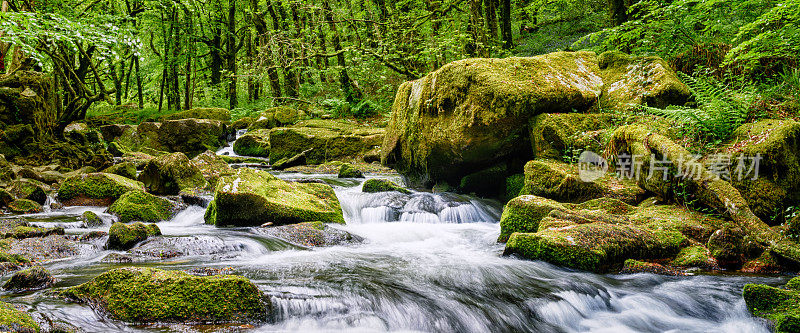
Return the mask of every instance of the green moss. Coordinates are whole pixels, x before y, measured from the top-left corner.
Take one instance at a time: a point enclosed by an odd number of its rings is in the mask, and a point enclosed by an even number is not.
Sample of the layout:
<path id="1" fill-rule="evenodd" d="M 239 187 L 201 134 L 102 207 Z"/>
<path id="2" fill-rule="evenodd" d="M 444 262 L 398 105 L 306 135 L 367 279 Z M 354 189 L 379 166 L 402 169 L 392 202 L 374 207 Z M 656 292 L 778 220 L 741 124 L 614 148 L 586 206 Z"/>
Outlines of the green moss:
<path id="1" fill-rule="evenodd" d="M 0 208 L 4 208 L 8 206 L 9 204 L 15 200 L 14 196 L 9 192 L 4 189 L 0 189 Z"/>
<path id="2" fill-rule="evenodd" d="M 128 250 L 138 243 L 143 241 L 152 236 L 156 236 L 161 234 L 160 229 L 154 224 L 149 224 L 149 225 L 139 222 L 129 225 L 119 222 L 115 222 L 109 230 L 109 237 L 106 246 L 108 249 L 123 250 Z"/>
<path id="3" fill-rule="evenodd" d="M 280 126 L 288 125 L 292 125 L 296 123 L 306 116 L 304 112 L 293 108 L 287 107 L 275 107 L 264 111 L 269 114 L 269 113 L 274 114 L 275 122 Z"/>
<path id="4" fill-rule="evenodd" d="M 208 150 L 215 151 L 226 144 L 227 132 L 226 126 L 221 122 L 217 120 L 203 119 L 185 119 L 181 120 L 171 120 L 163 122 L 158 131 L 158 142 L 170 152 L 180 152 L 192 158 Z"/>
<path id="5" fill-rule="evenodd" d="M 660 264 L 647 262 L 632 259 L 628 259 L 624 261 L 622 270 L 619 272 L 622 274 L 650 273 L 654 274 L 676 276 L 684 274 Z"/>
<path id="6" fill-rule="evenodd" d="M 81 219 L 85 222 L 86 226 L 90 228 L 100 227 L 100 226 L 104 225 L 104 223 L 97 214 L 91 211 L 86 211 L 81 215 Z"/>
<path id="7" fill-rule="evenodd" d="M 14 273 L 10 279 L 3 285 L 3 289 L 8 290 L 21 291 L 36 290 L 45 288 L 51 286 L 55 281 L 50 272 L 41 266 L 34 266 Z"/>
<path id="8" fill-rule="evenodd" d="M 338 178 L 364 178 L 364 176 L 362 172 L 351 164 L 347 163 L 345 163 L 340 166 L 338 174 Z"/>
<path id="9" fill-rule="evenodd" d="M 105 173 L 115 174 L 127 178 L 132 179 L 136 179 L 137 175 L 137 170 L 135 164 L 131 162 L 121 162 L 123 163 L 116 164 L 102 171 Z"/>
<path id="10" fill-rule="evenodd" d="M 11 332 L 23 332 L 28 331 L 35 332 L 39 332 L 41 329 L 38 324 L 34 320 L 30 314 L 18 310 L 10 304 L 4 302 L 0 302 L 0 330 L 4 331 L 7 330 Z"/>
<path id="11" fill-rule="evenodd" d="M 263 130 L 258 130 L 250 131 L 244 135 L 241 136 L 234 142 L 233 149 L 236 154 L 244 156 L 265 157 L 269 157 L 270 149 L 270 144 L 269 137 L 270 131 L 262 129 Z"/>
<path id="12" fill-rule="evenodd" d="M 744 241 L 744 234 L 742 230 L 734 228 L 724 228 L 714 232 L 708 241 L 707 246 L 712 257 L 716 258 L 723 267 L 728 266 L 737 267 L 742 264 L 745 256 Z"/>
<path id="13" fill-rule="evenodd" d="M 42 206 L 38 203 L 34 201 L 26 199 L 17 199 L 9 204 L 8 208 L 12 213 L 21 214 L 25 214 L 38 213 L 43 211 Z"/>
<path id="14" fill-rule="evenodd" d="M 232 174 L 233 170 L 223 158 L 210 151 L 205 152 L 192 159 L 192 163 L 198 168 L 204 177 L 212 187 L 216 185 L 220 177 Z M 258 160 L 260 163 L 264 161 Z"/>
<path id="15" fill-rule="evenodd" d="M 775 331 L 779 333 L 797 332 L 800 331 L 800 292 L 795 289 L 780 289 L 764 285 L 748 284 L 743 288 L 743 295 L 749 311 L 755 315 L 765 318 L 775 323 Z M 793 288 L 798 283 L 790 281 L 787 285 Z"/>
<path id="16" fill-rule="evenodd" d="M 375 146 L 379 146 L 383 140 L 384 130 L 364 127 L 342 121 L 328 120 L 308 120 L 300 123 L 290 128 L 275 128 L 270 133 L 270 160 L 275 161 L 295 156 L 307 150 L 306 159 L 308 164 L 321 164 L 328 161 L 356 158 L 372 150 Z"/>
<path id="17" fill-rule="evenodd" d="M 312 183 L 306 184 L 302 183 L 286 182 L 279 179 L 267 172 L 250 169 L 238 169 L 234 175 L 222 177 L 215 191 L 215 199 L 206 214 L 206 222 L 222 226 L 232 225 L 237 226 L 257 226 L 268 222 L 272 222 L 277 225 L 313 221 L 320 221 L 328 223 L 345 223 L 339 202 L 332 188 L 328 185 Z"/>
<path id="18" fill-rule="evenodd" d="M 174 120 L 194 118 L 195 119 L 210 119 L 222 121 L 226 122 L 231 120 L 231 115 L 229 110 L 221 108 L 196 108 L 189 110 L 175 113 L 161 117 L 162 120 Z"/>
<path id="19" fill-rule="evenodd" d="M 105 173 L 93 173 L 73 176 L 65 180 L 58 190 L 58 197 L 60 201 L 67 202 L 73 199 L 81 198 L 98 199 L 106 200 L 109 203 L 114 201 L 128 191 L 137 190 L 143 191 L 144 187 L 142 183 L 118 175 Z"/>
<path id="20" fill-rule="evenodd" d="M 519 195 L 535 195 L 563 202 L 582 202 L 593 199 L 603 197 L 615 198 L 631 204 L 636 204 L 644 198 L 645 192 L 635 182 L 621 179 L 610 174 L 606 174 L 597 179 L 587 183 L 581 179 L 577 165 L 573 165 L 550 161 L 537 160 L 528 162 L 525 166 L 525 183 Z"/>
<path id="21" fill-rule="evenodd" d="M 150 192 L 157 194 L 170 195 L 175 195 L 182 191 L 197 188 L 206 188 L 208 184 L 200 170 L 182 153 L 174 153 L 172 154 L 160 156 L 148 161 L 143 170 L 139 176 L 139 180 L 143 182 Z"/>
<path id="22" fill-rule="evenodd" d="M 508 202 L 503 211 L 500 222 L 501 232 L 498 241 L 503 242 L 507 241 L 512 234 L 517 232 L 528 233 L 532 233 L 538 231 L 539 227 L 539 222 L 553 210 L 563 210 L 568 209 L 556 201 L 540 197 L 529 195 L 523 195 L 515 198 Z"/>
<path id="23" fill-rule="evenodd" d="M 34 201 L 40 204 L 44 204 L 47 198 L 46 185 L 39 181 L 31 179 L 19 179 L 11 182 L 7 190 L 14 196 L 19 199 L 26 199 Z"/>
<path id="24" fill-rule="evenodd" d="M 367 193 L 372 193 L 387 192 L 396 191 L 405 194 L 410 194 L 410 191 L 402 187 L 391 181 L 383 179 L 368 179 L 363 183 L 362 188 L 362 192 Z"/>
<path id="25" fill-rule="evenodd" d="M 564 113 L 544 113 L 532 118 L 530 122 L 530 135 L 534 156 L 539 159 L 550 159 L 559 160 L 566 155 L 571 156 L 576 151 L 586 150 L 600 154 L 604 148 L 600 139 L 608 129 L 613 128 L 615 123 L 619 121 L 620 116 L 609 114 L 592 113 L 588 114 Z"/>
<path id="26" fill-rule="evenodd" d="M 505 178 L 508 174 L 508 167 L 504 164 L 493 166 L 462 177 L 458 185 L 458 191 L 462 193 L 474 194 L 486 197 L 501 197 L 505 188 L 504 184 L 496 180 Z"/>
<path id="27" fill-rule="evenodd" d="M 270 308 L 270 302 L 253 283 L 241 276 L 227 275 L 200 277 L 177 271 L 169 271 L 147 268 L 122 268 L 109 271 L 84 284 L 66 290 L 62 293 L 69 298 L 83 302 L 100 305 L 115 319 L 131 322 L 237 322 L 248 323 L 265 321 Z"/>
<path id="28" fill-rule="evenodd" d="M 120 222 L 127 223 L 132 221 L 153 222 L 158 222 L 168 220 L 173 214 L 174 204 L 167 200 L 142 191 L 129 191 L 123 195 L 109 207 L 109 212 L 119 217 Z"/>
<path id="29" fill-rule="evenodd" d="M 714 261 L 709 252 L 704 246 L 696 245 L 697 246 L 692 246 L 682 249 L 671 263 L 670 265 L 686 267 L 697 267 L 706 268 L 715 266 Z"/>
<path id="30" fill-rule="evenodd" d="M 37 237 L 44 237 L 55 234 L 60 235 L 64 235 L 64 229 L 59 227 L 60 228 L 46 228 L 32 227 L 25 225 L 21 225 L 14 228 L 14 229 L 4 234 L 4 238 L 10 238 L 21 239 Z"/>
<path id="31" fill-rule="evenodd" d="M 505 197 L 506 201 L 510 200 L 520 195 L 520 193 L 524 185 L 524 178 L 525 178 L 524 174 L 517 174 L 506 177 L 506 184 Z"/>

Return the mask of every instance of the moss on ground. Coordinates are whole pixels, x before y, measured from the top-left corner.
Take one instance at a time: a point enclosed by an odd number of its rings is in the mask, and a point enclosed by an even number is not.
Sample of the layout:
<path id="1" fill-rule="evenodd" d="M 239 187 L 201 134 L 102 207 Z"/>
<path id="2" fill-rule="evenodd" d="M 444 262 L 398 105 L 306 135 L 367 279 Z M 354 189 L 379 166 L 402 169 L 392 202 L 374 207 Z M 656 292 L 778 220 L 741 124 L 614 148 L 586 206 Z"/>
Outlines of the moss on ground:
<path id="1" fill-rule="evenodd" d="M 130 191 L 124 194 L 109 207 L 109 212 L 117 216 L 122 223 L 127 223 L 132 221 L 151 222 L 158 222 L 168 220 L 173 214 L 175 207 L 173 203 L 167 200 L 142 191 Z"/>

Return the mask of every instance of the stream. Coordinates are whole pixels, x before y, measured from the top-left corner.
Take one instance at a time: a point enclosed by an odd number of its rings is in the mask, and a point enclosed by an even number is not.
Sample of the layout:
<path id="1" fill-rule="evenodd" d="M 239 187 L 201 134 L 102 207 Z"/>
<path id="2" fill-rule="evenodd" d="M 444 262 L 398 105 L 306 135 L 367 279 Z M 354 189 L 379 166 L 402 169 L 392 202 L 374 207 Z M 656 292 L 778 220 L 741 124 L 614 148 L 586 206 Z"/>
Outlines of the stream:
<path id="1" fill-rule="evenodd" d="M 59 281 L 55 288 L 78 285 L 109 269 L 126 266 L 147 266 L 168 269 L 222 268 L 251 279 L 270 297 L 274 306 L 271 322 L 252 328 L 256 332 L 290 332 L 339 331 L 370 332 L 396 331 L 429 332 L 509 332 L 528 331 L 551 332 L 769 332 L 766 325 L 748 313 L 740 293 L 745 283 L 783 284 L 788 278 L 733 275 L 702 275 L 674 277 L 645 274 L 623 275 L 600 275 L 561 268 L 545 263 L 500 256 L 504 247 L 497 242 L 501 204 L 455 194 L 417 192 L 407 195 L 395 192 L 370 194 L 360 192 L 362 180 L 339 180 L 333 175 L 276 174 L 287 180 L 302 178 L 320 179 L 334 185 L 348 225 L 335 227 L 365 238 L 362 244 L 306 249 L 256 232 L 255 228 L 220 229 L 203 223 L 203 207 L 190 206 L 170 220 L 158 224 L 167 240 L 183 253 L 173 258 L 129 263 L 107 262 L 101 259 L 117 251 L 102 250 L 104 240 L 82 245 L 79 256 L 46 264 Z M 3 294 L 4 300 L 27 306 L 29 310 L 78 326 L 86 332 L 186 332 L 229 331 L 232 327 L 168 325 L 134 326 L 105 318 L 86 306 L 65 303 L 40 291 L 26 294 Z M 96 229 L 85 229 L 77 219 L 84 210 L 97 211 L 107 224 L 98 230 L 107 231 L 114 219 L 100 207 L 68 207 L 25 217 L 37 226 L 65 226 L 67 234 L 82 234 Z M 399 177 L 379 176 L 401 182 Z"/>

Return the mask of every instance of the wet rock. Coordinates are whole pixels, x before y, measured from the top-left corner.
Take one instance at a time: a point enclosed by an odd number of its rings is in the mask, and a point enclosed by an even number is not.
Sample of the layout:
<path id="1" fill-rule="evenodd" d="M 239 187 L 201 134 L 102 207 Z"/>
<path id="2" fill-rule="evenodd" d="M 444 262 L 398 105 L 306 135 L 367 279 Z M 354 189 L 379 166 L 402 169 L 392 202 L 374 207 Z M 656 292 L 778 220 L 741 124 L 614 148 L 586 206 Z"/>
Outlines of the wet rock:
<path id="1" fill-rule="evenodd" d="M 363 238 L 327 225 L 321 222 L 307 222 L 282 226 L 259 228 L 256 232 L 281 239 L 293 244 L 308 247 L 324 247 L 340 245 L 361 243 Z"/>
<path id="2" fill-rule="evenodd" d="M 227 130 L 225 125 L 221 122 L 217 120 L 199 119 L 185 119 L 181 120 L 176 120 L 164 121 L 159 129 L 159 142 L 170 152 L 181 152 L 192 158 L 208 150 L 215 151 L 226 144 Z"/>
<path id="3" fill-rule="evenodd" d="M 748 309 L 753 315 L 765 318 L 774 323 L 775 332 L 782 333 L 796 332 L 800 331 L 800 308 L 796 305 L 800 303 L 800 278 L 792 278 L 783 289 L 773 287 L 764 285 L 752 284 L 745 285 L 742 293 Z"/>
<path id="4" fill-rule="evenodd" d="M 252 125 L 256 120 L 255 118 L 249 117 L 245 117 L 237 120 L 232 123 L 229 127 L 231 129 L 236 131 L 246 129 Z"/>
<path id="5" fill-rule="evenodd" d="M 249 127 L 250 130 L 267 129 L 271 129 L 277 127 L 293 125 L 307 116 L 303 111 L 288 107 L 275 107 L 266 110 L 260 114 L 259 118 L 254 120 Z"/>
<path id="6" fill-rule="evenodd" d="M 184 270 L 186 273 L 197 276 L 206 276 L 227 275 L 232 275 L 234 269 L 231 267 L 222 268 L 204 267 L 199 267 L 191 269 L 188 270 Z"/>
<path id="7" fill-rule="evenodd" d="M 275 128 L 270 133 L 270 161 L 279 161 L 285 158 L 290 158 L 306 151 L 306 163 L 311 164 L 320 164 L 328 161 L 339 160 L 350 160 L 357 159 L 381 144 L 385 129 L 365 127 L 343 121 L 325 120 L 306 120 L 292 127 Z"/>
<path id="8" fill-rule="evenodd" d="M 3 289 L 18 292 L 44 289 L 50 287 L 55 283 L 55 279 L 48 270 L 41 266 L 36 266 L 22 270 L 16 273 L 3 285 Z"/>
<path id="9" fill-rule="evenodd" d="M 46 237 L 52 235 L 64 235 L 64 229 L 59 227 L 53 228 L 47 228 L 33 227 L 26 225 L 19 225 L 8 231 L 4 235 L 5 238 L 23 239 L 27 238 L 40 237 Z"/>
<path id="10" fill-rule="evenodd" d="M 230 111 L 226 109 L 220 108 L 196 108 L 186 111 L 178 112 L 168 115 L 161 117 L 161 121 L 169 120 L 192 119 L 208 119 L 217 120 L 225 122 L 229 122 L 231 119 Z"/>
<path id="11" fill-rule="evenodd" d="M 90 241 L 102 238 L 108 236 L 108 233 L 103 231 L 92 231 L 82 235 L 78 238 L 79 241 L 84 242 Z"/>
<path id="12" fill-rule="evenodd" d="M 734 228 L 724 228 L 716 231 L 710 237 L 706 246 L 710 251 L 712 257 L 716 258 L 721 267 L 734 268 L 742 267 L 745 256 L 745 250 L 743 245 L 745 235 L 742 230 Z"/>
<path id="13" fill-rule="evenodd" d="M 338 174 L 338 178 L 364 178 L 364 176 L 362 172 L 352 165 L 347 163 L 344 163 L 340 168 Z"/>
<path id="14" fill-rule="evenodd" d="M 631 259 L 627 259 L 629 260 L 625 260 L 624 265 L 619 274 L 627 274 L 648 273 L 661 275 L 676 276 L 680 276 L 684 275 L 683 273 L 673 269 L 657 263 L 653 263 L 640 261 Z"/>
<path id="15" fill-rule="evenodd" d="M 115 253 L 111 253 L 101 259 L 101 262 L 112 263 L 131 263 L 137 261 L 133 256 L 127 254 Z"/>
<path id="16" fill-rule="evenodd" d="M 100 227 L 104 225 L 104 223 L 100 217 L 95 213 L 91 211 L 85 211 L 81 216 L 81 218 L 84 222 L 88 228 L 93 228 Z"/>
<path id="17" fill-rule="evenodd" d="M 221 178 L 215 190 L 215 199 L 211 203 L 205 214 L 205 219 L 207 223 L 219 226 L 257 226 L 267 222 L 272 222 L 278 225 L 314 221 L 322 221 L 328 223 L 345 223 L 339 202 L 332 188 L 328 185 L 292 183 L 281 180 L 267 172 L 250 169 L 238 169 L 236 174 Z"/>
<path id="18" fill-rule="evenodd" d="M 42 206 L 38 203 L 34 201 L 26 199 L 18 199 L 11 202 L 8 206 L 8 210 L 13 213 L 18 214 L 28 214 L 44 212 Z"/>
<path id="19" fill-rule="evenodd" d="M 144 241 L 150 237 L 160 235 L 161 233 L 157 225 L 153 224 L 146 224 L 139 222 L 129 225 L 118 222 L 113 224 L 109 231 L 109 238 L 105 248 L 117 250 L 127 250 L 133 247 L 138 243 Z"/>
<path id="20" fill-rule="evenodd" d="M 7 253 L 11 255 L 17 255 L 32 261 L 41 263 L 47 261 L 60 259 L 77 256 L 79 252 L 77 244 L 67 236 L 61 235 L 51 235 L 44 237 L 37 237 L 21 239 L 7 239 L 9 246 Z"/>
<path id="21" fill-rule="evenodd" d="M 154 194 L 169 195 L 176 195 L 183 190 L 199 188 L 206 188 L 208 184 L 199 168 L 195 165 L 181 152 L 157 157 L 147 162 L 138 179 Z"/>
<path id="22" fill-rule="evenodd" d="M 274 170 L 284 170 L 292 167 L 304 165 L 307 163 L 307 154 L 311 152 L 313 148 L 302 152 L 289 158 L 284 158 L 273 163 L 272 168 Z"/>
<path id="23" fill-rule="evenodd" d="M 635 205 L 645 199 L 646 191 L 639 187 L 636 182 L 632 180 L 620 179 L 615 175 L 607 173 L 601 173 L 591 181 L 584 181 L 579 174 L 578 165 L 548 161 L 537 160 L 528 162 L 525 166 L 525 181 L 519 195 L 534 195 L 562 202 L 569 202 L 578 203 L 603 197 L 617 199 L 629 204 Z"/>
<path id="24" fill-rule="evenodd" d="M 99 305 L 111 318 L 129 322 L 208 322 L 212 323 L 233 322 L 251 323 L 265 321 L 271 307 L 269 299 L 262 294 L 258 287 L 244 277 L 232 275 L 222 275 L 206 277 L 200 277 L 177 271 L 169 271 L 147 268 L 122 268 L 109 271 L 84 284 L 66 290 L 62 294 L 68 298 L 79 302 Z M 164 304 L 171 305 L 164 308 Z"/>
<path id="25" fill-rule="evenodd" d="M 672 266 L 687 267 L 695 267 L 708 270 L 719 270 L 720 268 L 716 260 L 710 255 L 710 251 L 703 246 L 698 245 L 696 246 L 687 247 L 681 250 L 674 260 L 670 263 Z"/>
<path id="26" fill-rule="evenodd" d="M 390 192 L 394 191 L 399 192 L 405 194 L 410 194 L 410 191 L 402 187 L 391 181 L 383 179 L 369 179 L 363 183 L 362 188 L 362 192 L 368 193 Z"/>
<path id="27" fill-rule="evenodd" d="M 131 162 L 123 162 L 114 165 L 102 171 L 105 173 L 114 174 L 127 178 L 135 180 L 137 177 L 137 169 L 135 164 Z"/>
<path id="28" fill-rule="evenodd" d="M 206 151 L 206 152 L 197 156 L 191 161 L 200 171 L 204 177 L 212 187 L 216 185 L 220 177 L 232 174 L 233 170 L 223 159 L 211 151 Z"/>
<path id="29" fill-rule="evenodd" d="M 752 260 L 747 261 L 742 267 L 741 271 L 746 273 L 761 274 L 779 274 L 791 270 L 789 266 L 785 265 L 783 260 L 778 256 L 768 249 L 758 257 Z"/>
<path id="30" fill-rule="evenodd" d="M 0 154 L 0 184 L 3 184 L 12 180 L 17 177 L 10 163 L 6 159 L 4 155 Z"/>
<path id="31" fill-rule="evenodd" d="M 143 183 L 117 175 L 105 173 L 91 173 L 73 176 L 67 179 L 60 187 L 58 191 L 58 199 L 66 205 L 108 206 L 125 193 L 134 190 L 144 191 Z"/>
<path id="32" fill-rule="evenodd" d="M 239 137 L 233 144 L 233 149 L 236 154 L 244 156 L 265 157 L 269 157 L 270 151 L 270 142 L 269 140 L 270 130 L 253 130 Z"/>
<path id="33" fill-rule="evenodd" d="M 9 204 L 15 200 L 14 196 L 9 192 L 4 189 L 0 189 L 0 208 L 4 208 L 8 206 Z"/>
<path id="34" fill-rule="evenodd" d="M 11 182 L 7 190 L 18 199 L 26 199 L 34 201 L 41 205 L 45 203 L 49 189 L 46 185 L 38 181 L 31 179 L 19 179 Z"/>
<path id="35" fill-rule="evenodd" d="M 137 259 L 166 259 L 190 256 L 214 256 L 214 258 L 224 257 L 222 258 L 234 257 L 242 253 L 245 249 L 241 243 L 231 242 L 227 242 L 222 238 L 214 236 L 202 235 L 198 236 L 166 237 L 159 237 L 151 238 L 139 244 L 129 252 Z"/>
<path id="36" fill-rule="evenodd" d="M 29 332 L 31 333 L 40 331 L 40 325 L 33 319 L 31 315 L 26 312 L 20 310 L 8 303 L 0 302 L 0 331 L 9 332 L 18 332 L 25 333 Z"/>
<path id="37" fill-rule="evenodd" d="M 124 194 L 109 207 L 109 212 L 119 217 L 119 222 L 126 223 L 133 221 L 150 222 L 158 222 L 168 220 L 175 214 L 176 207 L 173 203 L 167 200 L 142 191 L 130 191 Z"/>

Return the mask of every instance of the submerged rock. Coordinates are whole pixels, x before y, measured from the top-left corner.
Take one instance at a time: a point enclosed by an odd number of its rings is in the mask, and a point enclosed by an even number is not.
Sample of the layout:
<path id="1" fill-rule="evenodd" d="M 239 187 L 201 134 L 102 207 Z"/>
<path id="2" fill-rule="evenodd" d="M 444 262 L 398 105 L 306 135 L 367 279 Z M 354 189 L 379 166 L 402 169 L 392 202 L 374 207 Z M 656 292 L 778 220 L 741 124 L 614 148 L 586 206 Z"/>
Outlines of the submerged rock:
<path id="1" fill-rule="evenodd" d="M 800 278 L 795 277 L 786 284 L 784 289 L 764 285 L 752 284 L 746 284 L 743 290 L 743 296 L 748 309 L 753 315 L 765 318 L 773 322 L 777 333 L 787 333 L 800 331 L 800 301 Z"/>
<path id="2" fill-rule="evenodd" d="M 146 224 L 139 222 L 129 225 L 119 222 L 113 224 L 109 230 L 109 237 L 106 246 L 108 249 L 121 250 L 127 250 L 133 247 L 138 243 L 143 241 L 152 236 L 157 236 L 161 234 L 160 230 L 156 224 Z"/>
<path id="3" fill-rule="evenodd" d="M 331 227 L 321 222 L 306 222 L 295 224 L 282 226 L 259 228 L 257 232 L 281 239 L 293 244 L 308 247 L 322 247 L 361 243 L 364 239 L 348 232 Z"/>
<path id="4" fill-rule="evenodd" d="M 262 129 L 260 130 L 256 130 L 250 131 L 238 138 L 233 145 L 233 149 L 236 154 L 244 156 L 265 157 L 269 157 L 270 153 L 270 143 L 269 139 L 270 131 L 268 130 Z"/>
<path id="5" fill-rule="evenodd" d="M 58 199 L 66 205 L 108 206 L 125 193 L 134 190 L 144 191 L 143 183 L 117 175 L 105 173 L 92 173 L 90 174 L 77 175 L 69 178 L 61 185 L 58 191 Z"/>
<path id="6" fill-rule="evenodd" d="M 278 161 L 306 152 L 306 160 L 308 164 L 319 164 L 329 161 L 351 159 L 356 159 L 370 151 L 375 147 L 380 145 L 383 140 L 384 130 L 379 128 L 364 127 L 343 121 L 327 120 L 306 120 L 292 127 L 276 128 L 270 132 L 270 161 Z"/>
<path id="7" fill-rule="evenodd" d="M 3 290 L 9 290 L 18 292 L 23 291 L 27 291 L 43 289 L 49 287 L 55 283 L 55 279 L 48 270 L 41 266 L 36 266 L 16 272 L 3 286 Z"/>
<path id="8" fill-rule="evenodd" d="M 122 321 L 142 323 L 165 322 L 209 323 L 250 323 L 266 321 L 271 305 L 269 299 L 262 294 L 258 287 L 244 277 L 232 275 L 220 275 L 204 277 L 195 276 L 179 271 L 169 271 L 147 268 L 121 268 L 109 271 L 84 284 L 66 290 L 61 294 L 72 300 L 97 306 L 111 317 Z"/>
<path id="9" fill-rule="evenodd" d="M 20 332 L 24 333 L 29 332 L 40 332 L 40 325 L 35 321 L 29 313 L 19 310 L 9 303 L 0 302 L 0 331 L 15 332 Z"/>
<path id="10" fill-rule="evenodd" d="M 129 191 L 123 195 L 109 207 L 109 212 L 119 217 L 119 222 L 126 223 L 133 221 L 150 222 L 158 222 L 168 220 L 171 218 L 175 210 L 175 204 L 167 200 L 142 191 Z"/>
<path id="11" fill-rule="evenodd" d="M 364 176 L 362 172 L 351 164 L 347 163 L 343 164 L 342 164 L 339 170 L 338 174 L 338 178 L 364 178 Z"/>
<path id="12" fill-rule="evenodd" d="M 221 178 L 216 188 L 214 199 L 209 206 L 204 217 L 207 223 L 219 226 L 258 226 L 268 222 L 278 225 L 314 221 L 320 221 L 328 223 L 345 223 L 339 202 L 331 186 L 320 184 L 307 184 L 283 181 L 267 172 L 250 169 L 238 169 L 234 175 Z"/>
<path id="13" fill-rule="evenodd" d="M 157 157 L 147 162 L 143 170 L 139 176 L 139 180 L 148 188 L 150 192 L 163 195 L 177 195 L 180 191 L 207 187 L 208 184 L 199 168 L 189 160 L 187 156 L 182 153 L 176 153 Z"/>
<path id="14" fill-rule="evenodd" d="M 362 188 L 362 192 L 367 193 L 372 193 L 387 192 L 396 191 L 405 194 L 410 194 L 410 191 L 402 187 L 391 181 L 383 179 L 368 179 L 363 183 Z"/>

